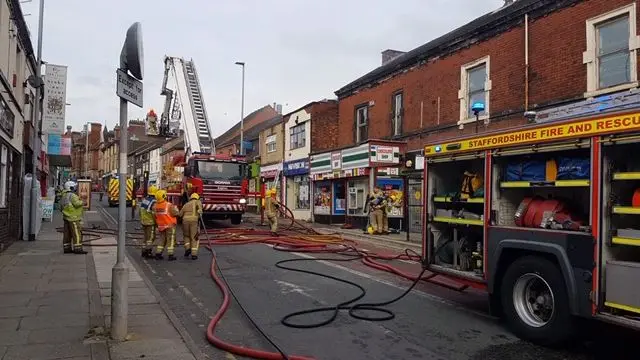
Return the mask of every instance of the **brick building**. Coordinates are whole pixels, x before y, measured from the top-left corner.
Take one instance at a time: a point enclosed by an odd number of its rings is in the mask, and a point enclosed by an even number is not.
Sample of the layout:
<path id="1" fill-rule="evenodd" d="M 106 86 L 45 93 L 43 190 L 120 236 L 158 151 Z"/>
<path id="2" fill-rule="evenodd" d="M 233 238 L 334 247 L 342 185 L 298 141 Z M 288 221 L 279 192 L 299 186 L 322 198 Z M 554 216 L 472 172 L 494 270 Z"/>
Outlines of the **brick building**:
<path id="1" fill-rule="evenodd" d="M 406 142 L 409 152 L 420 153 L 424 144 L 439 142 L 444 139 L 512 127 L 531 121 L 551 121 L 561 116 L 560 108 L 578 114 L 598 96 L 606 94 L 628 100 L 629 89 L 638 88 L 637 49 L 640 45 L 637 33 L 636 1 L 627 0 L 519 0 L 505 1 L 505 5 L 455 30 L 406 53 L 391 50 L 384 52 L 381 66 L 335 91 L 339 101 L 339 121 L 337 130 L 317 139 L 317 146 L 332 148 L 330 142 L 336 141 L 335 148 L 344 152 L 377 139 Z M 479 127 L 471 107 L 472 103 L 483 103 L 486 109 L 479 114 Z M 536 112 L 537 116 L 525 120 L 525 111 Z M 403 160 L 410 156 L 400 154 Z"/>
<path id="2" fill-rule="evenodd" d="M 274 122 L 269 126 L 260 131 L 258 144 L 260 157 L 260 178 L 270 186 L 276 187 L 277 191 L 277 197 L 281 202 L 282 198 L 282 165 L 284 150 L 284 129 L 281 115 L 278 116 Z"/>
<path id="3" fill-rule="evenodd" d="M 241 125 L 239 121 L 231 128 L 215 139 L 216 151 L 217 154 L 235 154 L 240 152 L 239 139 Z M 281 106 L 274 104 L 274 106 L 268 105 L 256 110 L 248 115 L 244 117 L 243 129 L 245 133 L 244 135 L 255 126 L 273 118 L 279 114 L 276 110 L 276 108 L 281 110 Z"/>

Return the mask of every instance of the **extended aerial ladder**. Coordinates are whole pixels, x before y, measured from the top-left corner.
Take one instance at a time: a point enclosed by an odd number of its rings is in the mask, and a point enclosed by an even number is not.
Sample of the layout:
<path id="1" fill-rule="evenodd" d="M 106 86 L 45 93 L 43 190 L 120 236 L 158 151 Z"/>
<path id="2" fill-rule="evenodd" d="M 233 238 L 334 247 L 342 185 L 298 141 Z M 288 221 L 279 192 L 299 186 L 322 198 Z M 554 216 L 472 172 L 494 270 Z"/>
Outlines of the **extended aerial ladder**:
<path id="1" fill-rule="evenodd" d="M 164 135 L 177 135 L 177 127 L 173 124 L 182 124 L 184 132 L 185 153 L 187 157 L 195 153 L 215 153 L 215 147 L 214 140 L 212 136 L 199 80 L 193 60 L 187 61 L 181 58 L 165 56 L 164 60 L 165 68 L 161 94 L 166 98 L 161 119 L 160 133 Z M 166 87 L 171 76 L 175 89 Z"/>

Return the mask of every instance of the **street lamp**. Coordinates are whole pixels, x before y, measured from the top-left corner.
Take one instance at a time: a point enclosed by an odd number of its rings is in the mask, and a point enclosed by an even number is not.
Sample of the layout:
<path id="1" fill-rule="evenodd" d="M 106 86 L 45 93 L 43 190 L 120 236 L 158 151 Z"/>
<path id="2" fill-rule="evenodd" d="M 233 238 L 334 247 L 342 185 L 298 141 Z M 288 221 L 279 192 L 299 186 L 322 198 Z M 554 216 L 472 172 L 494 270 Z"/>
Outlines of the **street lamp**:
<path id="1" fill-rule="evenodd" d="M 244 107 L 245 85 L 245 62 L 235 62 L 235 64 L 242 67 L 242 83 L 241 98 L 240 129 L 240 155 L 244 155 L 244 144 L 243 146 L 244 138 Z"/>
<path id="2" fill-rule="evenodd" d="M 478 132 L 479 114 L 485 110 L 485 106 L 484 103 L 478 102 L 477 102 L 472 105 L 471 109 L 474 114 L 476 118 L 475 127 L 475 131 L 477 135 Z M 485 119 L 485 125 L 488 125 L 488 119 Z"/>

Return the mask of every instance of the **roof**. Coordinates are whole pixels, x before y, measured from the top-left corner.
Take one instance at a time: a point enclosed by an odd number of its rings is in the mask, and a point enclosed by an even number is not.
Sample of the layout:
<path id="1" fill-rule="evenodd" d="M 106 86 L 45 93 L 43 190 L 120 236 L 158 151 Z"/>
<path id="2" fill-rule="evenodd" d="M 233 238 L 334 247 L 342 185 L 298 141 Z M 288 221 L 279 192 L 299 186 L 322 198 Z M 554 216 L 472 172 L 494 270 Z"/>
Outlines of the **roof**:
<path id="1" fill-rule="evenodd" d="M 310 102 L 282 116 L 285 118 L 293 114 L 309 107 L 318 103 L 334 102 L 338 102 L 337 101 L 336 99 L 322 99 L 324 100 L 319 100 Z"/>
<path id="2" fill-rule="evenodd" d="M 11 15 L 12 14 L 11 19 L 16 23 L 18 37 L 24 49 L 23 50 L 32 67 L 35 68 L 36 66 L 36 61 L 28 27 L 24 18 L 24 15 L 21 8 L 21 0 L 9 0 L 8 3 Z"/>
<path id="3" fill-rule="evenodd" d="M 335 93 L 340 99 L 352 94 L 361 87 L 369 85 L 413 66 L 420 65 L 430 59 L 445 56 L 463 48 L 501 33 L 520 24 L 527 13 L 532 19 L 569 6 L 584 0 L 519 0 L 486 14 L 446 34 L 408 52 L 373 70 L 339 89 Z"/>
<path id="4" fill-rule="evenodd" d="M 224 143 L 230 143 L 231 141 L 227 138 L 235 131 L 239 129 L 241 125 L 241 121 L 239 121 L 224 133 L 221 135 L 215 138 L 214 140 L 216 144 L 219 142 L 224 140 Z M 269 107 L 271 107 L 271 105 L 266 105 L 254 111 L 248 115 L 243 118 L 244 122 L 246 122 L 259 113 Z"/>
<path id="5" fill-rule="evenodd" d="M 258 138 L 261 131 L 274 126 L 282 121 L 283 117 L 282 115 L 278 115 L 270 119 L 262 122 L 256 125 L 243 133 L 244 141 L 254 140 Z M 222 144 L 216 144 L 216 147 L 224 147 L 233 144 L 239 143 L 240 139 L 240 135 L 238 135 Z"/>

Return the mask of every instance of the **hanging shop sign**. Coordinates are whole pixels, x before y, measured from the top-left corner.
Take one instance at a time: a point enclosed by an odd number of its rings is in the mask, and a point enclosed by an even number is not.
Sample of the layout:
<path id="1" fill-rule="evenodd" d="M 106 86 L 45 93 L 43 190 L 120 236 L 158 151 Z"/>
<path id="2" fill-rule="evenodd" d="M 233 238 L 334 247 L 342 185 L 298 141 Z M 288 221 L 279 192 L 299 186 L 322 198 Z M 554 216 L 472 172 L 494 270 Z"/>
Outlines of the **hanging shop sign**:
<path id="1" fill-rule="evenodd" d="M 371 145 L 370 150 L 371 162 L 380 163 L 389 163 L 398 164 L 400 161 L 400 148 L 397 146 Z"/>
<path id="2" fill-rule="evenodd" d="M 67 66 L 48 64 L 46 66 L 46 75 L 44 78 L 44 94 L 42 120 L 42 132 L 46 134 L 63 134 L 65 127 L 66 94 L 67 80 Z"/>
<path id="3" fill-rule="evenodd" d="M 282 171 L 282 163 L 281 163 L 276 164 L 263 166 L 261 166 L 260 172 L 260 176 L 264 178 L 270 179 L 275 178 L 279 171 Z"/>
<path id="4" fill-rule="evenodd" d="M 293 160 L 284 162 L 283 167 L 283 172 L 285 176 L 290 176 L 303 175 L 309 173 L 309 158 L 305 158 L 301 159 Z"/>

